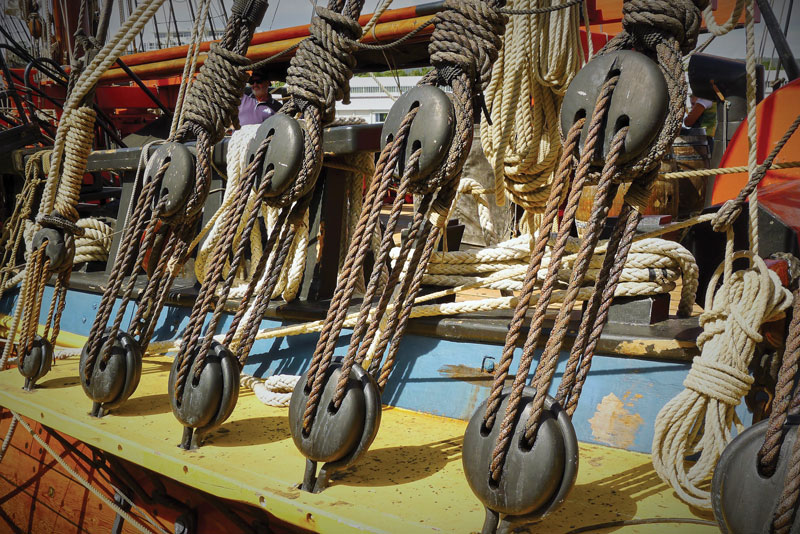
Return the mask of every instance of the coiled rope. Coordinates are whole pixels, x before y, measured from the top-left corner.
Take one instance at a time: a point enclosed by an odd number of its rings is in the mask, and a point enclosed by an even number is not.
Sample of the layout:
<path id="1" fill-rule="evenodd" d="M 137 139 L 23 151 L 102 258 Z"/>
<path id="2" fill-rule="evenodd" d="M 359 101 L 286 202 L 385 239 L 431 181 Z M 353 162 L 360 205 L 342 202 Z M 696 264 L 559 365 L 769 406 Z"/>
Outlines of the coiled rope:
<path id="1" fill-rule="evenodd" d="M 685 389 L 662 408 L 656 419 L 652 451 L 653 465 L 659 476 L 673 487 L 683 501 L 705 510 L 711 510 L 711 497 L 704 484 L 711 476 L 721 453 L 732 438 L 732 427 L 742 432 L 743 426 L 734 409 L 750 389 L 753 379 L 747 371 L 757 345 L 762 339 L 759 330 L 762 325 L 782 317 L 792 301 L 792 294 L 782 286 L 779 277 L 768 269 L 761 258 L 751 253 L 731 253 L 731 259 L 750 258 L 753 268 L 733 272 L 730 259 L 718 267 L 709 283 L 706 298 L 706 310 L 699 318 L 704 331 L 697 339 L 702 354 L 695 358 L 684 384 Z M 685 458 L 700 452 L 699 460 L 687 465 Z M 725 276 L 722 286 L 716 289 L 724 270 Z"/>
<path id="2" fill-rule="evenodd" d="M 540 212 L 544 209 L 553 175 L 561 153 L 561 140 L 558 121 L 558 114 L 564 92 L 584 61 L 579 30 L 580 9 L 575 2 L 556 2 L 533 0 L 513 0 L 505 12 L 522 12 L 547 6 L 548 12 L 511 17 L 503 38 L 503 45 L 493 70 L 492 78 L 485 92 L 487 106 L 491 111 L 491 117 L 484 117 L 481 126 L 481 141 L 484 151 L 494 170 L 494 197 L 497 205 L 504 205 L 506 196 L 530 213 Z"/>

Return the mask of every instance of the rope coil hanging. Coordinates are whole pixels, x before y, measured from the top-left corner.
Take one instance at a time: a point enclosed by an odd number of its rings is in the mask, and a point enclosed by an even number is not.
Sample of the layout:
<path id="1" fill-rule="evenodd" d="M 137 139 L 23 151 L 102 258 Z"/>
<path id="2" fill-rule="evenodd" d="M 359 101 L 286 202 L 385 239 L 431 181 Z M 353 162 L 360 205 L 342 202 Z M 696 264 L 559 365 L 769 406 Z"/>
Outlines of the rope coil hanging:
<path id="1" fill-rule="evenodd" d="M 703 330 L 697 341 L 702 355 L 695 358 L 684 384 L 685 390 L 665 405 L 656 418 L 652 457 L 654 467 L 659 476 L 673 487 L 681 499 L 701 509 L 711 510 L 710 492 L 702 486 L 710 477 L 720 455 L 732 436 L 732 426 L 740 432 L 744 429 L 734 410 L 749 390 L 753 379 L 747 371 L 757 345 L 762 339 L 759 330 L 761 326 L 782 316 L 791 303 L 791 293 L 782 287 L 778 276 L 768 269 L 760 257 L 747 253 L 736 253 L 717 269 L 708 286 L 705 311 L 700 320 Z M 728 264 L 738 258 L 750 258 L 753 268 L 726 273 L 722 286 L 716 289 L 722 273 L 733 269 Z M 684 457 L 700 452 L 700 458 L 690 466 L 685 466 Z"/>

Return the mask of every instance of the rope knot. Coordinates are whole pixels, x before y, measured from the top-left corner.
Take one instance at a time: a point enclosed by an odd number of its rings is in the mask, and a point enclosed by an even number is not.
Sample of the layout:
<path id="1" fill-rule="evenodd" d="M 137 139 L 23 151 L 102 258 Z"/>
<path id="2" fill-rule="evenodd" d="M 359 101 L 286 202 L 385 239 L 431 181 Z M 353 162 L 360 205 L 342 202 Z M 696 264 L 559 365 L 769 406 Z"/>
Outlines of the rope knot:
<path id="1" fill-rule="evenodd" d="M 210 52 L 191 87 L 185 103 L 185 117 L 187 123 L 193 123 L 208 132 L 212 145 L 221 140 L 228 125 L 233 124 L 235 128 L 239 129 L 238 110 L 242 92 L 249 76 L 243 68 L 251 62 L 244 56 L 213 43 Z M 186 131 L 191 131 L 187 124 Z"/>
<path id="2" fill-rule="evenodd" d="M 348 104 L 350 92 L 349 81 L 356 63 L 353 55 L 357 48 L 357 41 L 361 35 L 361 28 L 357 21 L 334 11 L 318 6 L 310 27 L 310 37 L 301 42 L 287 72 L 287 93 L 296 100 L 309 102 L 323 110 L 323 120 L 329 121 L 334 118 L 334 102 L 341 99 L 344 104 Z"/>
<path id="3" fill-rule="evenodd" d="M 630 0 L 623 3 L 623 27 L 633 38 L 638 47 L 648 50 L 655 50 L 656 46 L 666 38 L 672 38 L 678 43 L 683 54 L 687 54 L 696 47 L 702 12 L 709 0 Z"/>
<path id="4" fill-rule="evenodd" d="M 432 64 L 436 67 L 442 81 L 448 85 L 461 71 L 476 81 L 482 89 L 490 82 L 492 66 L 499 53 L 507 19 L 502 13 L 480 0 L 445 0 L 444 5 L 445 10 L 441 12 L 429 45 L 429 52 Z"/>
<path id="5" fill-rule="evenodd" d="M 747 393 L 754 380 L 748 373 L 730 365 L 701 356 L 694 358 L 691 369 L 683 383 L 684 387 L 700 394 L 724 403 L 730 406 L 736 406 Z"/>

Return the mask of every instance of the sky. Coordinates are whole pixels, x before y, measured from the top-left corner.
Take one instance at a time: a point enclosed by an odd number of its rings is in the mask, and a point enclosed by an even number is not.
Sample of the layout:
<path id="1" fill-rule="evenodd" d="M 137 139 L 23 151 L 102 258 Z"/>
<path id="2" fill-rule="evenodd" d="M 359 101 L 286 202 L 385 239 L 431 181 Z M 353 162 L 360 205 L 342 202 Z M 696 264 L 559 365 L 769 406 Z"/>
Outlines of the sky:
<path id="1" fill-rule="evenodd" d="M 309 23 L 313 10 L 314 0 L 270 0 L 268 9 L 258 31 L 264 31 Z M 722 37 L 717 37 L 707 49 L 707 53 L 733 58 L 743 58 L 745 54 L 745 40 L 744 29 L 737 29 Z M 800 53 L 800 0 L 771 0 L 773 9 L 780 20 L 785 20 L 785 13 L 792 5 L 792 13 L 788 39 L 790 45 L 796 56 Z M 189 0 L 171 0 L 180 31 L 190 31 L 192 23 L 189 6 Z M 755 28 L 757 49 L 762 56 L 769 57 L 773 54 L 772 42 L 768 38 L 764 47 L 760 46 L 766 29 L 764 23 L 758 23 Z M 220 32 L 224 25 L 225 18 L 220 0 L 211 0 L 210 7 L 216 32 Z M 170 2 L 166 2 L 156 15 L 161 33 L 165 31 L 169 16 Z M 413 0 L 394 0 L 390 8 L 405 7 L 421 3 Z M 372 13 L 383 0 L 367 0 L 363 12 Z M 120 26 L 119 13 L 115 8 L 111 20 L 111 32 Z M 154 40 L 153 35 L 154 26 L 151 21 L 145 28 L 144 40 Z M 0 6 L 7 7 L 19 0 L 0 0 Z M 116 9 L 125 2 L 133 5 L 133 0 L 120 0 L 114 3 Z M 228 13 L 234 0 L 222 0 Z M 709 39 L 710 34 L 700 35 L 700 44 Z M 202 0 L 192 0 L 196 10 Z M 40 4 L 48 4 L 47 0 L 41 0 Z M 324 4 L 326 0 L 316 0 Z M 734 0 L 718 0 L 731 2 Z M 6 23 L 7 17 L 2 22 Z"/>

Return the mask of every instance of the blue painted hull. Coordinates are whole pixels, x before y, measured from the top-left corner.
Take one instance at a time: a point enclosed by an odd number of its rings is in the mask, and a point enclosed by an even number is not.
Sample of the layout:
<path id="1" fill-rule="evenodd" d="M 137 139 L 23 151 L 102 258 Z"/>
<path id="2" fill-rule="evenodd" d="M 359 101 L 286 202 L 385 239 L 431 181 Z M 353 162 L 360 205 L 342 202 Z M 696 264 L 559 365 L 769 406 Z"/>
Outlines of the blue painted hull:
<path id="1" fill-rule="evenodd" d="M 579 440 L 650 453 L 656 413 L 680 391 L 690 365 L 686 363 L 645 360 L 597 353 L 573 420 Z M 502 347 L 495 344 L 448 340 L 409 334 L 404 337 L 395 368 L 383 396 L 384 404 L 419 412 L 460 419 L 469 419 L 475 408 L 488 396 L 492 374 L 479 372 L 486 356 L 499 360 Z M 313 333 L 256 342 L 244 370 L 248 375 L 267 376 L 278 373 L 299 374 L 305 372 L 319 334 Z M 83 336 L 88 335 L 101 299 L 101 295 L 77 290 L 69 290 L 61 330 Z M 190 308 L 166 305 L 158 321 L 154 340 L 175 339 L 187 324 Z M 0 314 L 12 315 L 16 294 L 10 291 L 0 302 Z M 551 394 L 554 394 L 564 368 L 568 353 L 562 352 Z M 260 328 L 273 328 L 291 323 L 265 318 Z M 747 426 L 752 418 L 742 403 L 738 408 L 739 416 Z M 342 336 L 335 353 L 345 355 L 349 337 Z M 226 314 L 220 326 L 222 332 L 231 324 L 232 316 Z M 52 297 L 52 287 L 45 288 L 44 303 Z M 511 374 L 515 373 L 521 349 L 518 348 Z M 125 325 L 132 315 L 132 306 L 126 312 Z M 45 322 L 47 310 L 45 306 L 39 321 Z"/>

